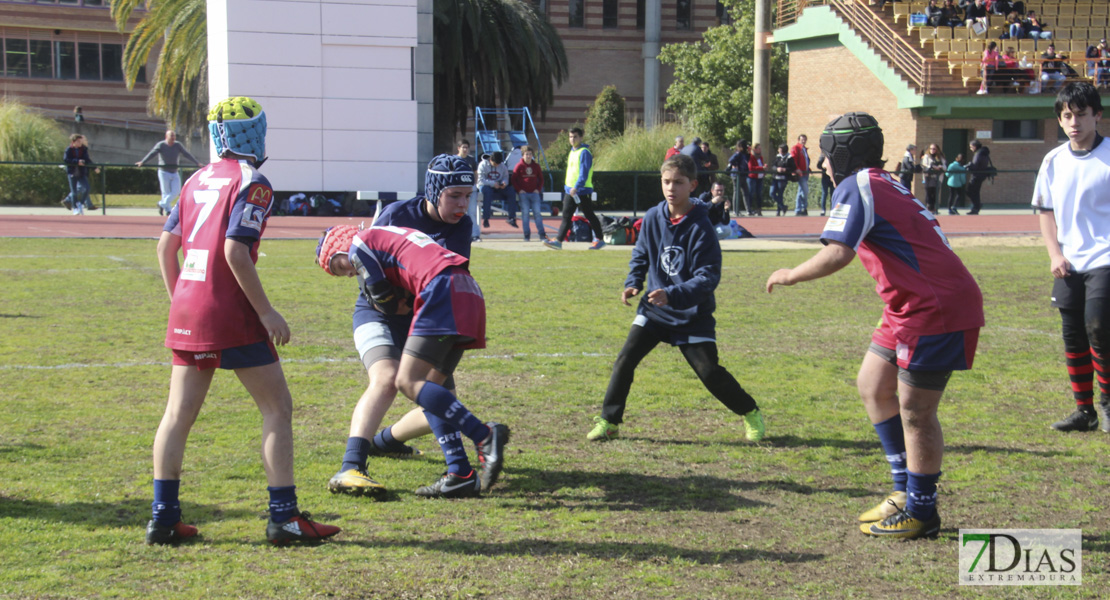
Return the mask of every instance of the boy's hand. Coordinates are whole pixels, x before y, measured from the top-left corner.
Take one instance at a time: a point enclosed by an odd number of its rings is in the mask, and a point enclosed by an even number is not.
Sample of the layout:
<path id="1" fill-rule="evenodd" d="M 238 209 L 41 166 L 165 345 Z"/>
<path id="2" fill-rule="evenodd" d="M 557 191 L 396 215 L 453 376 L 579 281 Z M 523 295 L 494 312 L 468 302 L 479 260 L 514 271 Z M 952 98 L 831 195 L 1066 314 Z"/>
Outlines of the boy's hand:
<path id="1" fill-rule="evenodd" d="M 627 306 L 631 306 L 628 299 L 639 294 L 640 290 L 635 288 L 630 287 L 625 289 L 622 293 L 621 298 L 622 302 Z"/>
<path id="2" fill-rule="evenodd" d="M 666 293 L 663 289 L 656 289 L 649 293 L 647 297 L 649 303 L 655 306 L 660 307 L 666 306 L 668 303 L 668 297 Z"/>
<path id="3" fill-rule="evenodd" d="M 792 269 L 780 269 L 771 274 L 766 283 L 766 291 L 772 294 L 774 285 L 792 286 L 795 282 L 791 279 Z"/>
<path id="4" fill-rule="evenodd" d="M 269 337 L 276 346 L 284 345 L 290 340 L 291 334 L 290 330 L 284 318 L 275 309 L 265 314 L 259 315 L 261 322 L 265 328 Z"/>

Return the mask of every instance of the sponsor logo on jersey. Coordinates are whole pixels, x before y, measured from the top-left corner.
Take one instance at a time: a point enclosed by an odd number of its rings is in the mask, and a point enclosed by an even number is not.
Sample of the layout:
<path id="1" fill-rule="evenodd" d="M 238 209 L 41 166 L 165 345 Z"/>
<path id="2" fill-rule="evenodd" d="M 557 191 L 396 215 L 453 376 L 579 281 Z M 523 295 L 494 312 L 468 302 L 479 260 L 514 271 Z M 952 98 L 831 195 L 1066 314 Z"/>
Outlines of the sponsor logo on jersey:
<path id="1" fill-rule="evenodd" d="M 848 217 L 851 210 L 851 206 L 847 204 L 838 203 L 832 210 L 830 213 L 830 218 L 839 218 L 844 219 Z"/>
<path id="2" fill-rule="evenodd" d="M 824 227 L 824 231 L 829 232 L 844 232 L 847 220 L 843 218 L 829 218 Z"/>
<path id="3" fill-rule="evenodd" d="M 669 246 L 664 248 L 660 258 L 660 267 L 668 276 L 673 277 L 677 276 L 682 270 L 684 266 L 684 249 L 677 246 Z"/>
<path id="4" fill-rule="evenodd" d="M 182 335 L 191 336 L 191 330 L 187 329 L 178 328 L 174 328 L 173 333 L 177 335 Z"/>
<path id="5" fill-rule="evenodd" d="M 193 248 L 188 250 L 182 268 L 179 279 L 204 282 L 206 278 L 209 251 L 205 249 L 197 249 Z"/>
<path id="6" fill-rule="evenodd" d="M 248 190 L 247 201 L 249 204 L 265 208 L 269 208 L 272 198 L 272 190 L 268 187 L 261 184 L 252 184 Z"/>
<path id="7" fill-rule="evenodd" d="M 246 206 L 241 218 L 240 225 L 261 232 L 262 226 L 265 219 L 266 209 L 258 206 L 250 205 Z"/>

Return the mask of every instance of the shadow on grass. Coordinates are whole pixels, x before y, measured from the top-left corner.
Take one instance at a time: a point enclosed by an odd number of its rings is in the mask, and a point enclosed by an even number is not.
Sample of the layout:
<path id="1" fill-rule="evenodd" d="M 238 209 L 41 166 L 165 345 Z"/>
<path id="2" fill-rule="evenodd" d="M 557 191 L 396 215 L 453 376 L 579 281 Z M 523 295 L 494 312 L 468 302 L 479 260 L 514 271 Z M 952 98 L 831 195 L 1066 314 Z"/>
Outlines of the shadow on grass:
<path id="1" fill-rule="evenodd" d="M 807 495 L 817 493 L 843 494 L 852 497 L 873 495 L 873 491 L 860 488 L 818 488 L 786 481 L 745 481 L 701 475 L 687 475 L 671 477 L 649 474 L 620 472 L 612 473 L 526 469 L 509 469 L 512 478 L 496 490 L 501 493 L 534 496 L 536 502 L 523 507 L 532 510 L 562 510 L 568 505 L 587 505 L 593 510 L 662 510 L 716 512 L 724 512 L 773 506 L 765 501 L 742 497 L 737 491 L 759 491 L 776 490 Z M 601 497 L 589 490 L 600 490 Z M 575 490 L 587 490 L 581 494 Z"/>
<path id="2" fill-rule="evenodd" d="M 0 318 L 5 318 L 3 319 L 12 318 L 28 318 L 37 319 L 41 317 L 35 315 L 15 314 L 0 314 Z"/>
<path id="3" fill-rule="evenodd" d="M 150 499 L 129 499 L 116 502 L 85 502 L 55 503 L 38 500 L 24 500 L 0 495 L 0 518 L 43 520 L 61 523 L 81 524 L 93 527 L 127 527 L 140 525 L 144 526 L 150 518 L 151 504 Z M 188 502 L 184 508 L 187 522 L 196 525 L 218 520 L 256 517 L 259 511 L 221 508 L 217 505 L 207 505 Z"/>
<path id="4" fill-rule="evenodd" d="M 418 548 L 428 551 L 469 555 L 492 556 L 546 557 L 555 556 L 586 556 L 599 559 L 616 559 L 642 561 L 659 559 L 684 560 L 706 565 L 729 563 L 743 563 L 755 560 L 783 563 L 804 563 L 826 559 L 825 554 L 790 552 L 781 552 L 752 549 L 732 549 L 723 551 L 697 550 L 656 543 L 556 541 L 531 538 L 503 543 L 489 543 L 461 540 L 365 540 L 355 541 L 337 540 L 330 543 L 355 545 L 378 549 L 383 547 Z"/>

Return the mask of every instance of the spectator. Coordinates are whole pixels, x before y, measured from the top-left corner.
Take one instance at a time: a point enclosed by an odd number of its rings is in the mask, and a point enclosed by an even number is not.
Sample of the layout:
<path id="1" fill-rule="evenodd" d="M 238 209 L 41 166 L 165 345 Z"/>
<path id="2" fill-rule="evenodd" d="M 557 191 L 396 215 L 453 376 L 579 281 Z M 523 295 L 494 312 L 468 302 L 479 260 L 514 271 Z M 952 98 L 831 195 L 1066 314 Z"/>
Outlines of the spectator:
<path id="1" fill-rule="evenodd" d="M 794 162 L 795 171 L 793 179 L 798 185 L 798 189 L 795 202 L 795 216 L 808 216 L 808 201 L 810 161 L 808 151 L 806 147 L 807 136 L 803 134 L 798 136 L 797 142 L 790 152 L 791 157 Z"/>
<path id="2" fill-rule="evenodd" d="M 939 6 L 937 4 L 936 0 L 929 0 L 929 2 L 925 9 L 926 19 L 927 24 L 932 27 L 938 27 L 943 24 L 944 14 L 943 9 Z"/>
<path id="3" fill-rule="evenodd" d="M 89 192 L 88 165 L 94 164 L 90 157 L 85 136 L 75 133 L 70 136 L 71 143 L 64 153 L 64 161 L 67 166 L 67 175 L 70 188 L 70 193 L 74 216 L 83 214 L 86 207 L 90 210 L 94 210 L 95 206 L 91 200 Z M 95 168 L 96 173 L 100 172 L 100 168 Z"/>
<path id="4" fill-rule="evenodd" d="M 562 243 L 571 227 L 572 219 L 576 210 L 581 211 L 589 223 L 595 239 L 589 250 L 599 250 L 605 246 L 601 225 L 594 211 L 592 199 L 593 189 L 592 181 L 593 167 L 593 157 L 588 145 L 583 142 L 583 129 L 574 126 L 567 135 L 572 148 L 568 156 L 564 192 L 562 221 L 555 240 L 546 239 L 542 241 L 546 247 L 557 250 L 561 249 Z"/>
<path id="5" fill-rule="evenodd" d="M 936 213 L 940 179 L 944 174 L 946 168 L 945 159 L 936 143 L 929 145 L 928 151 L 921 158 L 921 165 L 923 173 L 923 182 L 926 193 L 926 207 L 931 213 Z"/>
<path id="6" fill-rule="evenodd" d="M 693 142 L 682 148 L 681 153 L 691 157 L 693 159 L 698 170 L 698 184 L 703 189 L 707 189 L 709 177 L 705 172 L 704 165 L 708 158 L 702 150 L 702 141 L 700 137 L 695 137 Z"/>
<path id="7" fill-rule="evenodd" d="M 830 198 L 834 188 L 833 182 L 824 169 L 824 165 L 826 158 L 823 152 L 819 157 L 816 168 L 821 174 L 821 178 L 822 194 L 820 202 L 821 211 L 820 216 L 826 216 L 826 201 Z"/>
<path id="8" fill-rule="evenodd" d="M 771 189 L 771 197 L 775 201 L 777 209 L 776 216 L 785 216 L 787 213 L 787 208 L 784 201 L 784 191 L 789 177 L 796 172 L 796 167 L 792 158 L 789 153 L 789 148 L 785 143 L 778 146 L 778 154 L 772 163 L 773 175 Z"/>
<path id="9" fill-rule="evenodd" d="M 1107 40 L 1102 38 L 1096 48 L 1099 59 L 1096 64 L 1095 85 L 1100 89 L 1110 84 L 1110 49 L 1108 49 Z"/>
<path id="10" fill-rule="evenodd" d="M 701 144 L 702 151 L 706 157 L 705 163 L 699 166 L 704 172 L 711 173 L 720 170 L 719 159 L 715 154 L 711 152 L 711 148 L 709 142 L 703 141 Z"/>
<path id="11" fill-rule="evenodd" d="M 989 8 L 990 13 L 995 15 L 1004 16 L 1012 12 L 1016 12 L 1013 7 L 1013 3 L 1009 0 L 995 0 L 991 4 Z"/>
<path id="12" fill-rule="evenodd" d="M 518 227 L 516 220 L 516 200 L 515 193 L 510 184 L 510 174 L 508 168 L 504 164 L 504 155 L 498 151 L 483 158 L 478 171 L 478 183 L 483 196 L 483 204 L 482 211 L 483 227 L 490 228 L 489 220 L 492 212 L 492 201 L 500 198 L 503 207 L 508 215 L 506 222 L 513 227 Z"/>
<path id="13" fill-rule="evenodd" d="M 755 143 L 751 148 L 751 153 L 748 166 L 749 172 L 748 176 L 749 194 L 749 198 L 755 208 L 757 214 L 762 217 L 762 191 L 765 166 L 761 152 L 761 143 Z"/>
<path id="14" fill-rule="evenodd" d="M 1030 10 L 1022 22 L 1023 28 L 1023 36 L 1028 38 L 1039 39 L 1051 39 L 1053 35 L 1051 31 L 1045 31 L 1046 26 L 1039 18 L 1034 11 Z"/>
<path id="15" fill-rule="evenodd" d="M 1017 13 L 1012 11 L 1006 16 L 1007 38 L 1016 40 L 1024 37 L 1024 28 L 1023 21 Z"/>
<path id="16" fill-rule="evenodd" d="M 962 204 L 964 193 L 964 188 L 967 178 L 966 173 L 967 169 L 964 165 L 964 154 L 960 153 L 956 157 L 954 161 L 948 165 L 946 183 L 948 190 L 948 215 L 958 215 L 958 207 Z"/>
<path id="17" fill-rule="evenodd" d="M 665 161 L 671 157 L 676 154 L 680 153 L 685 146 L 684 137 L 680 135 L 675 137 L 674 145 L 668 149 L 665 155 Z"/>
<path id="18" fill-rule="evenodd" d="M 941 9 L 941 25 L 952 27 L 963 25 L 963 20 L 961 16 L 960 10 L 953 2 L 953 0 L 945 0 L 943 7 Z"/>
<path id="19" fill-rule="evenodd" d="M 921 170 L 916 161 L 914 154 L 917 145 L 911 143 L 907 145 L 905 153 L 899 167 L 899 175 L 902 186 L 908 190 L 912 190 L 912 184 L 913 174 Z"/>
<path id="20" fill-rule="evenodd" d="M 750 157 L 750 145 L 747 140 L 741 139 L 735 144 L 735 151 L 729 159 L 728 166 L 734 187 L 733 200 L 732 204 L 736 209 L 738 216 L 743 207 L 749 217 L 755 214 L 755 207 L 749 194 L 748 181 L 748 164 Z"/>
<path id="21" fill-rule="evenodd" d="M 969 145 L 973 155 L 967 170 L 969 174 L 967 194 L 971 203 L 971 209 L 967 214 L 972 215 L 979 214 L 981 207 L 981 199 L 980 194 L 982 185 L 990 175 L 992 165 L 989 148 L 984 145 L 978 140 L 973 140 Z"/>
<path id="22" fill-rule="evenodd" d="M 76 106 L 74 109 L 74 121 L 77 123 L 82 123 L 86 120 L 83 114 L 83 110 L 81 106 Z"/>
<path id="23" fill-rule="evenodd" d="M 729 202 L 725 195 L 725 187 L 723 183 L 719 182 L 715 182 L 711 184 L 710 190 L 705 192 L 698 199 L 707 204 L 709 221 L 715 227 L 719 225 L 728 225 L 729 221 Z"/>
<path id="24" fill-rule="evenodd" d="M 983 81 L 978 94 L 987 94 L 991 88 L 997 85 L 996 77 L 995 76 L 999 66 L 1000 54 L 997 49 L 998 45 L 995 41 L 991 41 L 983 52 L 981 59 L 982 77 Z"/>
<path id="25" fill-rule="evenodd" d="M 974 0 L 974 2 L 966 4 L 965 13 L 965 22 L 967 27 L 972 28 L 975 23 L 979 23 L 984 28 L 988 26 L 988 11 L 982 0 Z"/>
<path id="26" fill-rule="evenodd" d="M 470 216 L 472 224 L 471 242 L 481 241 L 481 229 L 480 222 L 478 218 L 479 207 L 478 198 L 479 187 L 475 181 L 468 205 L 468 216 Z M 461 139 L 457 146 L 457 156 L 465 161 L 470 167 L 473 173 L 477 173 L 478 169 L 478 163 L 470 153 L 471 146 L 469 139 Z"/>
<path id="27" fill-rule="evenodd" d="M 525 145 L 520 148 L 522 160 L 515 167 L 511 177 L 512 185 L 520 202 L 524 240 L 530 242 L 530 227 L 529 212 L 534 216 L 538 236 L 540 240 L 547 239 L 542 218 L 542 207 L 543 173 L 541 167 L 534 159 L 534 150 L 529 146 Z"/>
<path id="28" fill-rule="evenodd" d="M 134 164 L 141 167 L 156 154 L 158 158 L 158 176 L 161 194 L 161 199 L 158 204 L 159 215 L 168 214 L 179 194 L 181 187 L 181 180 L 178 171 L 178 163 L 179 157 L 183 156 L 199 167 L 200 164 L 176 138 L 175 130 L 166 130 L 165 139 L 159 142 L 139 161 Z"/>
<path id="29" fill-rule="evenodd" d="M 1042 88 L 1042 92 L 1055 93 L 1061 88 L 1066 77 L 1062 60 L 1067 58 L 1063 55 L 1057 55 L 1055 51 L 1055 45 L 1050 43 L 1045 52 L 1041 54 L 1042 62 L 1041 76 Z"/>

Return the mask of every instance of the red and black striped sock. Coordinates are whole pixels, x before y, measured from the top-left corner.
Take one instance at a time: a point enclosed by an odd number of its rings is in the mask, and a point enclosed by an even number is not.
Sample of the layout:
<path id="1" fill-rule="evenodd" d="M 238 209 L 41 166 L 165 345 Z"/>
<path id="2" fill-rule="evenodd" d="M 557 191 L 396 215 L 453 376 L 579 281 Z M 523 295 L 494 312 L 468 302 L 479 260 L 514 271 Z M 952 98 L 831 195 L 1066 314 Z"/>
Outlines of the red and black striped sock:
<path id="1" fill-rule="evenodd" d="M 1093 365 L 1099 388 L 1100 394 L 1100 402 L 1106 402 L 1110 397 L 1110 373 L 1108 373 L 1103 357 L 1092 348 L 1091 351 Z"/>
<path id="2" fill-rule="evenodd" d="M 1067 369 L 1073 393 L 1078 409 L 1088 413 L 1093 412 L 1093 383 L 1095 367 L 1092 358 L 1092 353 L 1089 349 L 1081 352 L 1065 352 Z M 1100 387 L 1105 387 L 1104 378 L 1100 367 Z"/>

